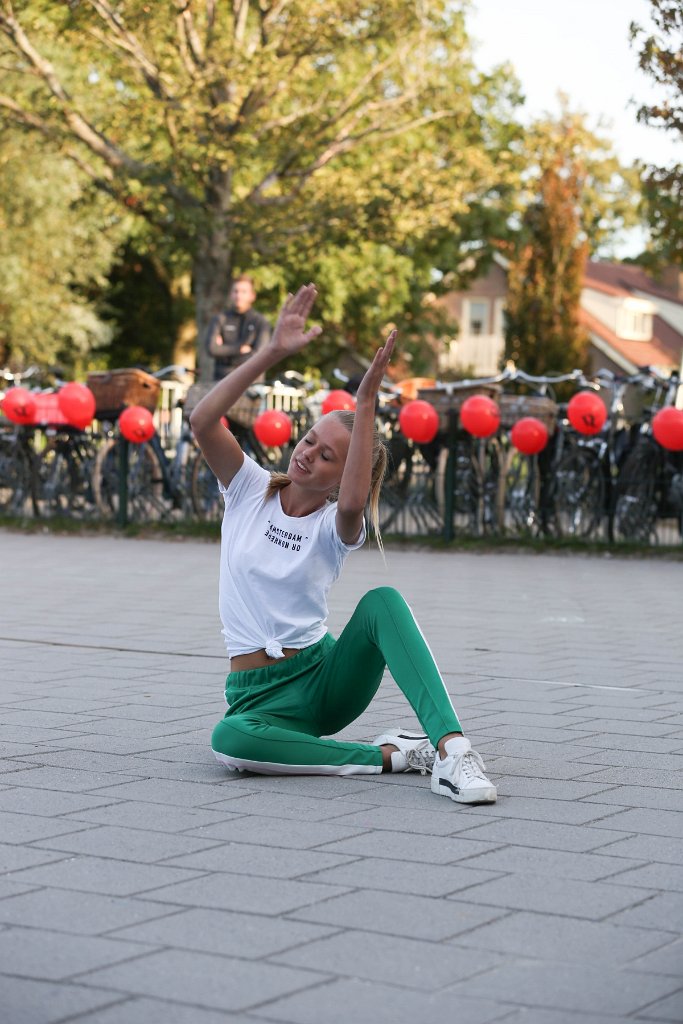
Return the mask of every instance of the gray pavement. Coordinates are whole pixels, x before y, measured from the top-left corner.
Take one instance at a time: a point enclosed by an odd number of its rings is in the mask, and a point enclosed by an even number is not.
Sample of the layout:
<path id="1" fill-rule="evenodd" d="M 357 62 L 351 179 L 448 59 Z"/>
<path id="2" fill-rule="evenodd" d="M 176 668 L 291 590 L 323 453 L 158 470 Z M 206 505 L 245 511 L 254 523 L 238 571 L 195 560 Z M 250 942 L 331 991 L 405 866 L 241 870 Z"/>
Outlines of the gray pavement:
<path id="1" fill-rule="evenodd" d="M 428 779 L 412 775 L 333 779 L 232 777 L 215 762 L 209 750 L 210 729 L 224 711 L 222 692 L 226 664 L 217 615 L 217 545 L 212 543 L 0 533 L 0 756 L 0 1017 L 4 1024 L 161 1024 L 296 1022 L 302 1024 L 421 1020 L 545 1024 L 683 1021 L 683 630 L 683 568 L 679 563 L 599 557 L 388 551 L 386 568 L 372 549 L 352 555 L 332 598 L 331 629 L 339 629 L 364 591 L 381 583 L 401 588 L 424 628 L 464 724 L 499 787 L 497 805 L 467 808 L 430 794 Z M 344 736 L 368 739 L 390 725 L 416 723 L 402 696 L 387 677 L 374 704 Z"/>

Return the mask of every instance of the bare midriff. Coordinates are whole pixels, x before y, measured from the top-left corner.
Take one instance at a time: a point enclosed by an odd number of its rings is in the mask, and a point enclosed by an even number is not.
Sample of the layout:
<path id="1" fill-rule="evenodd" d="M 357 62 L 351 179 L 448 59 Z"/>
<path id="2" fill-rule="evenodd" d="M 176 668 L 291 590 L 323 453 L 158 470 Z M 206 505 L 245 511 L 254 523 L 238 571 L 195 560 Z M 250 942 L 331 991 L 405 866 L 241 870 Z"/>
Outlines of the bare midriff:
<path id="1" fill-rule="evenodd" d="M 257 668 L 265 667 L 282 661 L 282 658 L 273 658 L 268 655 L 264 648 L 250 653 L 236 656 L 232 658 L 230 664 L 231 668 L 231 672 L 237 672 Z M 288 658 L 300 653 L 300 648 L 283 648 L 283 654 L 284 658 Z"/>

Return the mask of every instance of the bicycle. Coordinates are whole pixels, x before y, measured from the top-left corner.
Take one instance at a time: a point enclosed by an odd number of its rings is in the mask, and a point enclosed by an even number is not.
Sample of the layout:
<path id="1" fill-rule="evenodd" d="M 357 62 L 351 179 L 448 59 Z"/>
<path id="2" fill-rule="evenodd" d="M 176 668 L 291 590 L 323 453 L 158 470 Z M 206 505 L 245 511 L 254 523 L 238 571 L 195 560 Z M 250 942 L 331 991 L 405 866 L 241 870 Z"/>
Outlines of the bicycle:
<path id="1" fill-rule="evenodd" d="M 192 506 L 190 484 L 194 464 L 200 454 L 185 417 L 182 424 L 181 433 L 171 454 L 165 450 L 156 432 L 149 441 L 132 445 L 112 432 L 119 410 L 111 410 L 110 418 L 104 422 L 106 439 L 98 448 L 92 475 L 93 492 L 98 510 L 106 518 L 117 518 L 122 525 L 129 520 L 151 522 L 187 517 Z M 192 372 L 181 366 L 171 365 L 147 375 L 159 382 L 172 376 L 188 377 Z M 149 404 L 157 399 L 154 391 Z"/>
<path id="2" fill-rule="evenodd" d="M 639 427 L 635 443 L 624 460 L 616 486 L 614 510 L 614 537 L 618 540 L 634 542 L 651 543 L 658 541 L 657 523 L 663 520 L 675 520 L 679 538 L 683 538 L 683 452 L 668 451 L 658 444 L 652 433 L 652 416 L 660 408 L 674 405 L 680 383 L 680 375 L 674 371 L 667 380 L 650 369 L 653 386 L 656 392 L 654 403 L 644 411 L 644 419 Z"/>
<path id="3" fill-rule="evenodd" d="M 434 405 L 440 417 L 440 431 L 435 440 L 437 450 L 435 458 L 435 489 L 438 506 L 442 515 L 444 540 L 452 540 L 455 535 L 486 536 L 500 532 L 503 524 L 503 507 L 505 476 L 505 458 L 500 439 L 495 436 L 484 438 L 474 437 L 459 426 L 458 417 L 461 408 L 467 398 L 481 394 L 494 399 L 500 396 L 503 383 L 512 379 L 514 370 L 507 368 L 497 375 L 449 382 L 437 382 L 435 388 L 421 389 L 419 395 Z"/>
<path id="4" fill-rule="evenodd" d="M 505 453 L 502 531 L 518 535 L 537 536 L 548 532 L 546 493 L 548 486 L 548 445 L 541 453 L 530 455 L 521 452 L 508 441 L 502 440 Z M 550 445 L 556 426 L 558 410 L 555 388 L 560 384 L 580 380 L 583 376 L 579 369 L 566 374 L 534 376 L 512 367 L 510 381 L 534 389 L 531 394 L 502 395 L 499 401 L 502 427 L 512 428 L 519 419 L 530 416 L 537 418 L 547 427 Z"/>
<path id="5" fill-rule="evenodd" d="M 38 514 L 38 485 L 37 462 L 33 444 L 34 427 L 30 425 L 20 425 L 7 420 L 0 427 L 0 513 L 10 515 Z M 24 371 L 12 371 L 5 367 L 1 372 L 1 379 L 12 387 L 16 387 L 33 378 L 40 372 L 37 366 L 30 366 Z"/>
<path id="6" fill-rule="evenodd" d="M 617 375 L 608 370 L 600 370 L 592 382 L 582 377 L 576 382 L 582 387 L 598 391 L 602 388 L 609 388 L 611 393 L 606 422 L 599 434 L 590 436 L 581 435 L 570 429 L 565 406 L 559 419 L 549 471 L 549 486 L 546 512 L 551 532 L 562 538 L 586 539 L 599 534 L 606 520 L 608 541 L 613 539 L 613 521 L 615 488 L 620 466 L 629 445 L 629 429 L 624 417 L 623 398 L 628 387 L 632 385 L 647 386 L 648 374 L 642 370 L 630 376 Z"/>

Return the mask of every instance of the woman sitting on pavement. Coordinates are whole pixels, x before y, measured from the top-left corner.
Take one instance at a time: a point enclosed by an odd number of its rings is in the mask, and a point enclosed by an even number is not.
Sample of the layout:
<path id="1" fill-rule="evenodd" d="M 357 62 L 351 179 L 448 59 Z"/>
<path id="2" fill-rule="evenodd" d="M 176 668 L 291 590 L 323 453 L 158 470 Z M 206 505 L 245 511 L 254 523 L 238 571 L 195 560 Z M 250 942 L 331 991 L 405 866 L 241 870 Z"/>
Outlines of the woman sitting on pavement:
<path id="1" fill-rule="evenodd" d="M 394 347 L 395 331 L 377 352 L 358 389 L 355 413 L 333 412 L 321 418 L 296 445 L 286 474 L 271 474 L 245 455 L 220 418 L 257 378 L 310 343 L 322 329 L 305 325 L 318 292 L 308 284 L 285 302 L 270 342 L 217 384 L 194 409 L 190 423 L 206 460 L 217 477 L 225 503 L 220 564 L 219 606 L 231 667 L 226 683 L 227 713 L 213 730 L 212 747 L 216 758 L 228 768 L 265 774 L 350 774 L 431 770 L 431 791 L 462 803 L 494 802 L 497 790 L 484 773 L 484 763 L 466 739 L 434 659 L 408 605 L 396 590 L 384 586 L 367 592 L 336 641 L 326 629 L 328 589 L 339 576 L 348 553 L 362 547 L 366 534 L 364 514 L 368 498 L 374 527 L 387 456 L 374 424 L 375 399 Z M 370 745 L 326 738 L 351 724 L 371 703 L 387 666 L 416 714 L 426 735 L 407 732 L 381 735 Z"/>

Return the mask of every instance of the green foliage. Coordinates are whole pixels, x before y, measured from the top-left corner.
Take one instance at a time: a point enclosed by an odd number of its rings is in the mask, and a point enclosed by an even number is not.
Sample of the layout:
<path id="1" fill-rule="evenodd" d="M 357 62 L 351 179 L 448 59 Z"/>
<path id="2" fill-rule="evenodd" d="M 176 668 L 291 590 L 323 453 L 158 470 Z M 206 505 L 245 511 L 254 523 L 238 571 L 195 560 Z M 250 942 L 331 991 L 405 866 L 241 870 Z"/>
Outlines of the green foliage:
<path id="1" fill-rule="evenodd" d="M 522 211 L 535 199 L 538 183 L 545 170 L 561 156 L 562 165 L 570 167 L 577 178 L 577 202 L 580 213 L 579 231 L 587 243 L 591 257 L 599 251 L 604 256 L 609 255 L 609 248 L 623 230 L 634 226 L 639 220 L 640 193 L 637 168 L 621 166 L 609 140 L 589 126 L 587 115 L 570 109 L 567 97 L 560 94 L 560 113 L 558 117 L 543 116 L 531 124 L 523 140 L 523 187 L 520 191 Z"/>
<path id="2" fill-rule="evenodd" d="M 679 139 L 683 133 L 683 26 L 683 0 L 650 0 L 650 15 L 654 28 L 645 29 L 634 22 L 631 26 L 631 38 L 640 45 L 638 65 L 662 89 L 662 99 L 655 104 L 641 106 L 637 118 L 642 122 L 672 133 Z M 668 167 L 646 166 L 642 167 L 643 181 L 643 210 L 651 228 L 651 242 L 641 261 L 653 271 L 667 264 L 683 264 L 683 218 L 681 214 L 683 195 L 683 165 L 678 163 Z"/>
<path id="3" fill-rule="evenodd" d="M 24 137 L 4 135 L 0 157 L 0 294 L 0 362 L 17 367 L 33 362 L 59 364 L 70 374 L 82 373 L 89 355 L 106 344 L 111 333 L 88 299 L 90 290 L 103 286 L 118 231 L 111 224 L 111 211 L 99 198 L 94 207 L 87 199 L 72 166 L 55 154 L 46 159 Z"/>
<path id="4" fill-rule="evenodd" d="M 366 350 L 386 318 L 411 326 L 422 322 L 417 282 L 429 280 L 428 261 L 453 252 L 452 237 L 479 206 L 503 225 L 511 207 L 518 167 L 511 149 L 513 113 L 519 99 L 516 86 L 503 71 L 480 77 L 473 68 L 461 4 L 445 0 L 324 0 L 236 0 L 232 3 L 170 5 L 102 0 L 4 2 L 0 14 L 3 63 L 0 105 L 8 119 L 54 144 L 141 225 L 140 243 L 172 276 L 192 270 L 199 333 L 223 299 L 234 270 L 286 268 L 275 289 L 291 288 L 300 274 L 325 280 L 324 315 L 332 333 Z M 421 328 L 412 332 L 417 347 Z"/>
<path id="5" fill-rule="evenodd" d="M 588 249 L 588 239 L 582 240 L 579 210 L 581 179 L 570 157 L 559 153 L 541 172 L 538 199 L 525 210 L 519 246 L 510 267 L 508 301 L 506 313 L 506 337 L 505 358 L 513 360 L 531 374 L 559 373 L 585 366 L 587 337 L 577 321 L 583 272 Z"/>

